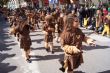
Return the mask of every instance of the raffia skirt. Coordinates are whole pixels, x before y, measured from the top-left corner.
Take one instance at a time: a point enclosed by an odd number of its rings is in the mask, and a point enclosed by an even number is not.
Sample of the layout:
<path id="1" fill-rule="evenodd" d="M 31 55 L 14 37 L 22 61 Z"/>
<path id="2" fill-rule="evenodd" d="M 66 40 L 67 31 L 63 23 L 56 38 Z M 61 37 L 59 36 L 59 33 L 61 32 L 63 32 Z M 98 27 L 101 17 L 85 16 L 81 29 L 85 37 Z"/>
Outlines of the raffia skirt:
<path id="1" fill-rule="evenodd" d="M 48 43 L 49 42 L 53 42 L 53 35 L 45 35 L 44 41 Z"/>
<path id="2" fill-rule="evenodd" d="M 81 65 L 82 62 L 83 64 L 83 57 L 81 52 L 80 54 L 74 55 L 65 55 L 65 59 L 67 64 L 68 70 L 68 71 L 72 71 L 77 68 Z"/>
<path id="3" fill-rule="evenodd" d="M 32 43 L 30 37 L 21 37 L 20 42 L 20 48 L 23 48 L 25 51 L 29 50 Z"/>

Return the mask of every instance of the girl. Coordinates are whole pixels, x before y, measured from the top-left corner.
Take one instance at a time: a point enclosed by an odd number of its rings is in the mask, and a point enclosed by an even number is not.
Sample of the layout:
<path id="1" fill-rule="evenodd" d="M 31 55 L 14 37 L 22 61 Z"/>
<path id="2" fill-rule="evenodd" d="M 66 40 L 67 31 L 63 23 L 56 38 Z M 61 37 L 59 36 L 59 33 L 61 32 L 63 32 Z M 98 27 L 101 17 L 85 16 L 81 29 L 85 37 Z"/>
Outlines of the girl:
<path id="1" fill-rule="evenodd" d="M 27 24 L 27 18 L 24 18 L 20 19 L 20 24 L 18 25 L 14 28 L 14 32 L 12 31 L 14 33 L 19 33 L 20 37 L 20 48 L 23 48 L 25 52 L 26 61 L 31 62 L 30 60 L 30 56 L 29 56 L 31 48 L 30 47 L 32 42 L 31 41 L 30 34 L 29 36 L 30 30 L 31 29 L 33 29 L 33 27 L 31 27 L 31 26 Z"/>
<path id="2" fill-rule="evenodd" d="M 79 30 L 79 18 L 78 20 L 77 16 L 67 16 L 67 25 L 66 25 L 64 30 L 61 35 L 61 44 L 63 48 L 65 54 L 63 67 L 61 68 L 60 69 L 60 70 L 65 71 L 66 68 L 67 72 L 68 73 L 73 73 L 73 70 L 77 68 L 81 65 L 82 62 L 83 64 L 82 49 L 82 43 L 83 41 L 86 42 L 91 45 L 94 45 L 93 39 L 91 39 L 85 36 L 83 32 L 82 32 L 80 28 Z"/>
<path id="3" fill-rule="evenodd" d="M 45 35 L 45 47 L 47 52 L 50 50 L 52 54 L 54 53 L 53 48 L 53 33 L 55 32 L 54 23 L 52 23 L 53 19 L 54 18 L 50 15 L 47 15 L 45 18 L 45 22 L 46 22 L 43 27 L 43 28 Z"/>

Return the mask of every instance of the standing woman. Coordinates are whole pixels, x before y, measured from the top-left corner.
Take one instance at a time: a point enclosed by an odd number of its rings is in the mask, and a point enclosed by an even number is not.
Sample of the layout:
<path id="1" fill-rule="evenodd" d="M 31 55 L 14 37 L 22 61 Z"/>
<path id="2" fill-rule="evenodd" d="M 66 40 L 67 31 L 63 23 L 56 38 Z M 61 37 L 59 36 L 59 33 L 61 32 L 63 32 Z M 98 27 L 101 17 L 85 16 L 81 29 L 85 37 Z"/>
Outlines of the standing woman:
<path id="1" fill-rule="evenodd" d="M 19 25 L 15 27 L 14 31 L 16 32 L 14 33 L 19 33 L 20 37 L 20 48 L 23 48 L 25 53 L 26 61 L 30 62 L 30 56 L 29 56 L 31 48 L 30 47 L 32 43 L 31 44 L 31 39 L 29 33 L 30 35 L 30 29 L 34 29 L 29 25 L 27 23 L 27 18 L 23 18 L 21 19 L 20 20 L 20 24 Z"/>
<path id="2" fill-rule="evenodd" d="M 64 31 L 62 32 L 61 39 L 61 44 L 63 48 L 65 55 L 63 63 L 63 67 L 59 69 L 62 71 L 65 71 L 66 68 L 67 72 L 68 73 L 73 73 L 73 70 L 77 68 L 82 64 L 80 63 L 83 63 L 82 48 L 82 43 L 83 41 L 91 45 L 94 45 L 93 39 L 91 39 L 85 36 L 83 32 L 82 32 L 80 28 L 79 30 L 79 20 L 77 16 L 67 16 L 67 25 L 65 27 Z"/>

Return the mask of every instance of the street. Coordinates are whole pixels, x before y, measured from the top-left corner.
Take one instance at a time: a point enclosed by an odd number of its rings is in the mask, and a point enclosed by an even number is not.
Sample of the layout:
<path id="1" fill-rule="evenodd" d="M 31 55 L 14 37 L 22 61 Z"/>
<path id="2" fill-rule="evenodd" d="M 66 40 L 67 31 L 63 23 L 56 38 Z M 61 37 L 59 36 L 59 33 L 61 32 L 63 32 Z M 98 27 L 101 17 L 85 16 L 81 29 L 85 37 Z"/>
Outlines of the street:
<path id="1" fill-rule="evenodd" d="M 0 73 L 62 73 L 59 69 L 61 66 L 59 62 L 59 60 L 63 60 L 64 53 L 60 47 L 60 43 L 57 43 L 54 38 L 54 48 L 55 52 L 54 54 L 48 53 L 46 51 L 44 47 L 44 35 L 41 29 L 37 30 L 33 32 L 31 32 L 30 37 L 31 35 L 32 44 L 31 49 L 32 47 L 31 54 L 31 59 L 32 63 L 27 63 L 24 58 L 23 50 L 21 48 L 20 50 L 19 44 L 16 39 L 13 35 L 9 35 L 8 30 L 9 30 L 9 26 L 7 22 L 0 16 Z M 86 35 L 94 39 L 95 40 L 96 46 L 90 46 L 84 43 L 83 44 L 83 50 L 84 64 L 83 64 L 77 69 L 76 69 L 74 73 L 110 73 L 110 55 L 110 38 L 93 33 L 91 30 L 86 30 L 88 29 L 81 28 Z"/>

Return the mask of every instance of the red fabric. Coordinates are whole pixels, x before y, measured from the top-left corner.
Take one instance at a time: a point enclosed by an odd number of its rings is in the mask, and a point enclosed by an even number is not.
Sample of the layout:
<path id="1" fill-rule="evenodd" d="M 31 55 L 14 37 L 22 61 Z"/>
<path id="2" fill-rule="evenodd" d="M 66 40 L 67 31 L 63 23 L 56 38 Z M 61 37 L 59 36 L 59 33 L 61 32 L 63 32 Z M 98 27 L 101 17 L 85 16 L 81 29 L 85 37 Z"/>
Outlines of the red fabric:
<path id="1" fill-rule="evenodd" d="M 64 2 L 64 0 L 60 0 L 60 2 Z"/>
<path id="2" fill-rule="evenodd" d="M 108 13 L 108 11 L 107 10 L 103 10 L 104 15 L 107 15 Z"/>
<path id="3" fill-rule="evenodd" d="M 38 3 L 40 1 L 36 0 L 32 0 L 33 2 L 34 3 Z"/>
<path id="4" fill-rule="evenodd" d="M 62 5 L 64 2 L 64 0 L 59 0 Z"/>
<path id="5" fill-rule="evenodd" d="M 47 5 L 49 5 L 49 0 L 44 0 L 44 4 Z"/>

